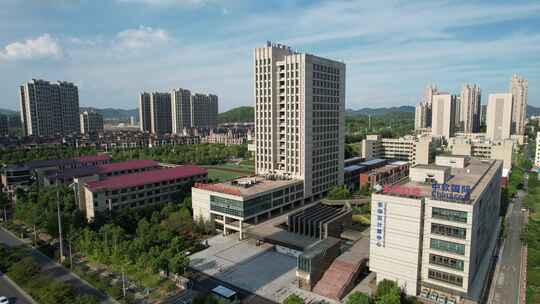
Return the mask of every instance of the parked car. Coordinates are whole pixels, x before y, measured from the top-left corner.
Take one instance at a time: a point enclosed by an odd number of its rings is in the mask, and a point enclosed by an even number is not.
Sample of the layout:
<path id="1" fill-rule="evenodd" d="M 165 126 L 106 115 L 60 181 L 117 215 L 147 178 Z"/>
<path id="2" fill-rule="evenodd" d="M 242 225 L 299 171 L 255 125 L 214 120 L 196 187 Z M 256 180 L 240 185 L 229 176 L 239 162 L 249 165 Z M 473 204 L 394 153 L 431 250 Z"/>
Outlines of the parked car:
<path id="1" fill-rule="evenodd" d="M 8 298 L 4 296 L 0 296 L 0 304 L 9 304 L 9 300 Z"/>

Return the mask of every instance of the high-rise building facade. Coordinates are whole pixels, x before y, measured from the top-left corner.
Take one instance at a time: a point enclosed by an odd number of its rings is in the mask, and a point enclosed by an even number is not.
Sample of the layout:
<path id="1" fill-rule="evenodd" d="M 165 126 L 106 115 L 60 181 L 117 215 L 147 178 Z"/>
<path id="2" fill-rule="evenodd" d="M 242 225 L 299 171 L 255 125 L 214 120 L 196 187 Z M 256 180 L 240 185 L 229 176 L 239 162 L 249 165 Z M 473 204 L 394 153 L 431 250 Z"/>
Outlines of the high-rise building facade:
<path id="1" fill-rule="evenodd" d="M 443 137 L 447 139 L 453 136 L 455 128 L 456 97 L 448 93 L 440 93 L 433 95 L 432 108 L 432 121 L 431 132 L 432 136 L 437 137 Z"/>
<path id="2" fill-rule="evenodd" d="M 150 93 L 145 92 L 141 92 L 139 98 L 139 122 L 140 130 L 144 132 L 150 132 L 151 130 L 151 124 L 152 118 L 151 120 L 150 101 Z"/>
<path id="3" fill-rule="evenodd" d="M 174 89 L 171 91 L 172 123 L 172 132 L 176 134 L 182 133 L 184 128 L 190 128 L 192 124 L 191 121 L 191 93 L 189 90 L 178 88 L 180 89 Z"/>
<path id="4" fill-rule="evenodd" d="M 431 85 L 426 87 L 422 101 L 416 106 L 415 111 L 415 130 L 422 130 L 427 129 L 431 127 L 432 119 L 432 104 L 433 96 L 437 94 L 438 90 L 436 86 Z"/>
<path id="5" fill-rule="evenodd" d="M 172 121 L 171 98 L 171 94 L 158 92 L 154 92 L 150 94 L 150 106 L 151 128 L 151 133 L 156 134 L 166 134 L 172 132 Z"/>
<path id="6" fill-rule="evenodd" d="M 103 117 L 101 114 L 94 112 L 90 112 L 86 111 L 80 114 L 80 116 L 81 134 L 93 134 L 102 133 L 104 129 Z"/>
<path id="7" fill-rule="evenodd" d="M 485 125 L 486 124 L 487 114 L 487 104 L 483 104 L 481 105 L 480 116 L 480 123 L 481 125 Z"/>
<path id="8" fill-rule="evenodd" d="M 415 112 L 415 130 L 420 130 L 429 128 L 431 125 L 431 111 L 432 113 L 431 103 L 424 102 L 420 102 L 420 103 L 416 105 Z"/>
<path id="9" fill-rule="evenodd" d="M 44 80 L 34 79 L 20 87 L 21 105 L 21 120 L 23 127 L 24 134 L 28 136 L 48 136 L 60 134 L 66 134 L 79 133 L 80 129 L 79 112 L 79 103 L 78 88 L 73 83 L 60 81 L 53 83 Z"/>
<path id="10" fill-rule="evenodd" d="M 513 95 L 509 93 L 501 93 L 497 94 L 490 94 L 489 97 L 487 109 L 487 138 L 494 140 L 499 140 L 510 139 L 512 127 L 513 99 Z"/>
<path id="11" fill-rule="evenodd" d="M 512 126 L 512 134 L 521 135 L 525 135 L 525 129 L 526 111 L 527 105 L 528 85 L 528 81 L 524 78 L 518 75 L 514 74 L 510 82 L 510 92 L 513 97 L 513 103 Z"/>
<path id="12" fill-rule="evenodd" d="M 260 175 L 280 175 L 304 180 L 304 197 L 319 196 L 334 185 L 343 184 L 344 131 L 345 89 L 345 64 L 309 54 L 298 53 L 285 46 L 268 43 L 266 47 L 256 48 L 254 52 L 254 70 L 256 142 L 256 173 Z"/>
<path id="13" fill-rule="evenodd" d="M 5 115 L 0 114 L 0 136 L 7 136 L 8 134 L 8 117 Z"/>
<path id="14" fill-rule="evenodd" d="M 195 128 L 208 128 L 212 129 L 217 127 L 218 103 L 218 98 L 216 95 L 208 94 L 198 94 L 198 93 L 191 96 L 191 126 Z"/>
<path id="15" fill-rule="evenodd" d="M 481 91 L 479 87 L 475 84 L 465 84 L 462 88 L 460 96 L 460 108 L 459 106 L 460 114 L 460 130 L 464 133 L 476 133 L 480 131 L 480 122 L 481 100 Z"/>

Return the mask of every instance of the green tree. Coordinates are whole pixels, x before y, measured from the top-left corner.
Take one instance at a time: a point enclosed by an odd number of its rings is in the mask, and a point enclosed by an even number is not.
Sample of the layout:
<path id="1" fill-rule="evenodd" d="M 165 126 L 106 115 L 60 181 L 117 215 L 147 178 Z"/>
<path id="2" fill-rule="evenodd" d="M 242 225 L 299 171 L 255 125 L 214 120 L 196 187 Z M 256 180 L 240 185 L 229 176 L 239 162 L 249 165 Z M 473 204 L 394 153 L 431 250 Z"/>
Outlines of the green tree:
<path id="1" fill-rule="evenodd" d="M 339 200 L 348 199 L 352 197 L 350 193 L 346 187 L 344 186 L 335 186 L 331 188 L 327 196 L 328 199 L 333 200 Z"/>
<path id="2" fill-rule="evenodd" d="M 57 281 L 53 281 L 41 288 L 33 294 L 37 294 L 37 296 L 39 303 L 46 304 L 71 303 L 73 302 L 75 297 L 72 287 L 62 282 Z"/>
<path id="3" fill-rule="evenodd" d="M 348 298 L 346 304 L 370 304 L 371 302 L 371 300 L 369 296 L 363 293 L 357 291 L 352 293 L 351 294 Z"/>
<path id="4" fill-rule="evenodd" d="M 26 257 L 12 265 L 9 269 L 8 274 L 13 280 L 19 284 L 24 285 L 31 281 L 34 277 L 40 273 L 41 269 L 34 261 L 31 257 Z"/>
<path id="5" fill-rule="evenodd" d="M 283 304 L 305 304 L 304 299 L 295 294 L 290 294 L 285 300 L 284 298 Z"/>

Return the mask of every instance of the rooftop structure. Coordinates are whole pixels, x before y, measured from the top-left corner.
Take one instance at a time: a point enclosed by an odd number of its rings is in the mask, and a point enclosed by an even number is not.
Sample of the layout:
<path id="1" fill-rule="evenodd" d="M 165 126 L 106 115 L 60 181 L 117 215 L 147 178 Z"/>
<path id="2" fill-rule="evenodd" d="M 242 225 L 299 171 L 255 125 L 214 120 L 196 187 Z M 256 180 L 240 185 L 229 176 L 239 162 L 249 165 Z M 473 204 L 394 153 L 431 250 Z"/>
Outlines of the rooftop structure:
<path id="1" fill-rule="evenodd" d="M 89 182 L 85 185 L 90 191 L 105 190 L 115 190 L 124 188 L 135 187 L 148 184 L 161 183 L 161 182 L 184 178 L 199 175 L 207 175 L 207 170 L 199 166 L 187 165 L 181 166 L 137 173 L 127 174 L 119 176 L 115 176 L 98 181 Z"/>

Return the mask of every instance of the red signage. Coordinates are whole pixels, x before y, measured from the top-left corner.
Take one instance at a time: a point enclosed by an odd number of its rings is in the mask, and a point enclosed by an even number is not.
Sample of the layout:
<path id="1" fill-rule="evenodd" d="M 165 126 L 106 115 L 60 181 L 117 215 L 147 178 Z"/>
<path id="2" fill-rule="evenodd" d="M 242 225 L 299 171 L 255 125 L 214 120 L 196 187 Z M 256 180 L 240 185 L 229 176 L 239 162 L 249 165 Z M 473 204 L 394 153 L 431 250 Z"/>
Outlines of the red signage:
<path id="1" fill-rule="evenodd" d="M 420 197 L 422 196 L 421 189 L 417 187 L 409 187 L 398 185 L 387 185 L 389 184 L 383 186 L 383 193 L 388 194 L 395 194 L 405 196 L 409 196 Z"/>

